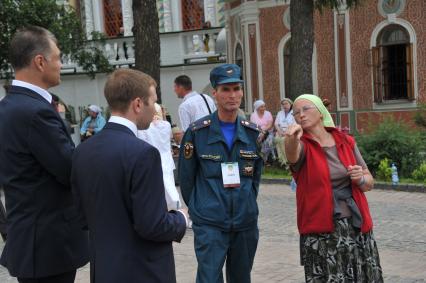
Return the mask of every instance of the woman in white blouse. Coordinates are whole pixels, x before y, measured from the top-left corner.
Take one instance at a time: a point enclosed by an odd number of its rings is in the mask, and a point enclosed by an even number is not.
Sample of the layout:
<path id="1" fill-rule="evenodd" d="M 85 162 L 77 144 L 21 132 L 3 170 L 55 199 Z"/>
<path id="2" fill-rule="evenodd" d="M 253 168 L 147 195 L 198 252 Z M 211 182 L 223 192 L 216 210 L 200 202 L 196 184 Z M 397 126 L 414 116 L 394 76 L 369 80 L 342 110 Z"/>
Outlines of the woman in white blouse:
<path id="1" fill-rule="evenodd" d="M 284 135 L 289 125 L 296 123 L 292 111 L 292 104 L 293 104 L 292 100 L 288 98 L 284 98 L 281 102 L 281 106 L 282 110 L 278 112 L 275 121 L 276 134 L 275 139 L 276 148 L 279 160 L 282 165 L 286 165 L 287 161 L 285 153 L 283 149 L 284 143 Z"/>
<path id="2" fill-rule="evenodd" d="M 170 123 L 164 119 L 161 106 L 156 103 L 155 106 L 156 112 L 149 128 L 145 130 L 138 130 L 138 137 L 157 148 L 160 154 L 162 166 L 164 187 L 165 187 L 165 194 L 168 210 L 177 210 L 181 207 L 179 194 L 175 186 L 175 183 L 173 171 L 175 168 L 171 150 L 171 141 L 172 131 Z"/>

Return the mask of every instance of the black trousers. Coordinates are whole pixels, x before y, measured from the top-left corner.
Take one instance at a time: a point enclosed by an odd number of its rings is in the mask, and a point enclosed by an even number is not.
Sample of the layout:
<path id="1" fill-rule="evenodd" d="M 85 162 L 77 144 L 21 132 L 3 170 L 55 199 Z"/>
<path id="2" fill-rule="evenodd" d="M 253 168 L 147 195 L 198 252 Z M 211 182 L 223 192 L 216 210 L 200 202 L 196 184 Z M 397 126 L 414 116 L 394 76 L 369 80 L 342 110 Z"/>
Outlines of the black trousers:
<path id="1" fill-rule="evenodd" d="M 74 283 L 76 274 L 76 270 L 69 272 L 47 277 L 39 278 L 18 278 L 18 282 L 21 283 Z"/>

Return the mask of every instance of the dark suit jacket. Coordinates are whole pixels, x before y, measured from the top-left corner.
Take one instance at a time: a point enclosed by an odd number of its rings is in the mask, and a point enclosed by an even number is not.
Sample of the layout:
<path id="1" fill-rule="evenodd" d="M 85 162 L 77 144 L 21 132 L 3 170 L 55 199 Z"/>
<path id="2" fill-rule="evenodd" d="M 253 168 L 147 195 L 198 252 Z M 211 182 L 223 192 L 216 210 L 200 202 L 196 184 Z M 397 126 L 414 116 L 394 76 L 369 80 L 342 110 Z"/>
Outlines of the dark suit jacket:
<path id="1" fill-rule="evenodd" d="M 33 278 L 44 277 L 71 271 L 87 263 L 88 259 L 88 235 L 81 228 L 81 222 L 77 222 L 78 214 L 74 206 L 70 183 L 71 161 L 74 146 L 61 119 L 53 107 L 40 95 L 24 87 L 11 86 L 7 95 L 0 103 L 0 183 L 4 187 L 6 203 L 8 228 L 8 238 L 1 257 L 0 263 L 6 267 L 12 276 L 27 278 Z"/>
<path id="2" fill-rule="evenodd" d="M 186 224 L 184 216 L 179 212 L 167 212 L 160 157 L 159 152 L 149 144 L 137 138 L 127 127 L 113 123 L 107 123 L 103 130 L 80 145 L 74 152 L 71 181 L 76 195 L 81 201 L 88 225 L 90 237 L 91 267 L 91 276 L 92 282 L 106 283 L 127 282 L 125 283 L 142 282 L 147 283 L 176 282 L 172 241 L 180 241 L 186 231 Z"/>
<path id="3" fill-rule="evenodd" d="M 6 212 L 3 203 L 0 199 L 0 233 L 3 240 L 6 241 L 7 235 L 6 216 Z M 0 197 L 1 198 L 3 191 L 3 189 L 0 185 Z"/>

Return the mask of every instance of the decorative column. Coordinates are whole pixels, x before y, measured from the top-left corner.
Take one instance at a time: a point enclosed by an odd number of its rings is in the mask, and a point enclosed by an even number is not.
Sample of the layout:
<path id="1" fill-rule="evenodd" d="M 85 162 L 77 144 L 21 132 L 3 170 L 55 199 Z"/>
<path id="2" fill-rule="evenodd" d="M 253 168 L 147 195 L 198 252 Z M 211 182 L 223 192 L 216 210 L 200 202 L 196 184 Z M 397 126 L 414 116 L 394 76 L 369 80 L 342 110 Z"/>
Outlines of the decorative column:
<path id="1" fill-rule="evenodd" d="M 92 1 L 90 0 L 84 0 L 84 12 L 85 26 L 86 34 L 89 40 L 90 38 L 91 40 L 91 34 L 94 30 L 94 21 L 93 12 Z"/>
<path id="2" fill-rule="evenodd" d="M 343 128 L 351 128 L 353 121 L 351 121 L 351 111 L 353 108 L 352 85 L 351 49 L 350 45 L 349 12 L 345 7 L 339 7 L 334 13 L 334 25 L 335 47 L 335 58 L 336 76 L 337 108 L 338 113 L 337 118 L 337 124 Z"/>
<path id="3" fill-rule="evenodd" d="M 254 23 L 252 24 L 248 24 L 248 31 L 249 39 L 248 37 L 249 45 L 249 54 L 250 54 L 249 58 L 251 70 L 251 88 L 252 100 L 255 101 L 259 99 L 259 83 L 258 72 L 259 72 L 258 68 L 257 39 L 257 33 L 256 24 Z"/>
<path id="4" fill-rule="evenodd" d="M 346 38 L 345 29 L 346 29 L 345 14 L 340 14 L 340 13 L 336 15 L 337 19 L 337 34 L 336 32 L 337 40 L 338 71 L 337 73 L 339 84 L 338 94 L 339 102 L 339 108 L 347 108 L 349 105 L 348 101 L 347 80 L 346 71 L 347 67 L 346 60 L 346 43 L 345 36 Z"/>
<path id="5" fill-rule="evenodd" d="M 132 0 L 122 0 L 122 10 L 123 20 L 124 36 L 132 36 L 133 34 L 132 30 L 133 26 L 133 15 L 132 4 Z"/>
<path id="6" fill-rule="evenodd" d="M 173 31 L 173 23 L 171 7 L 170 0 L 157 0 L 157 5 L 159 20 L 159 24 L 160 32 L 169 32 Z"/>
<path id="7" fill-rule="evenodd" d="M 212 27 L 217 26 L 216 19 L 216 1 L 214 0 L 204 0 L 204 13 L 205 17 L 204 22 L 210 21 Z"/>
<path id="8" fill-rule="evenodd" d="M 171 15 L 172 25 L 172 31 L 181 31 L 182 29 L 182 16 L 181 5 L 181 1 L 172 0 L 170 4 Z"/>
<path id="9" fill-rule="evenodd" d="M 259 99 L 263 99 L 263 81 L 261 59 L 261 50 L 259 34 L 259 9 L 256 1 L 250 1 L 245 3 L 239 14 L 239 18 L 242 29 L 242 35 L 239 37 L 242 39 L 244 47 L 244 54 L 245 62 L 243 71 L 245 74 L 245 91 L 247 95 L 246 106 L 246 111 L 251 112 L 253 101 Z"/>
<path id="10" fill-rule="evenodd" d="M 216 26 L 218 26 L 225 27 L 226 23 L 225 6 L 225 0 L 217 0 L 216 5 Z"/>

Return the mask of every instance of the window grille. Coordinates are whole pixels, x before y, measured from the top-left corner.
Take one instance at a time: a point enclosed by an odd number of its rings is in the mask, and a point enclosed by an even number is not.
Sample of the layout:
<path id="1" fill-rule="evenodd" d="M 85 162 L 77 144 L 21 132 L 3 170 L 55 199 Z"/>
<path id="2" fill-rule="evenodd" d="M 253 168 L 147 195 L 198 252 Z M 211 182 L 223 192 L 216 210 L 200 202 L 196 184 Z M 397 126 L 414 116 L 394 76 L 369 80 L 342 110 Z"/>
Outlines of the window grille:
<path id="1" fill-rule="evenodd" d="M 186 30 L 197 29 L 201 29 L 203 25 L 204 19 L 204 1 L 202 0 L 182 0 L 182 17 L 183 29 Z"/>
<path id="2" fill-rule="evenodd" d="M 398 100 L 403 99 L 414 100 L 414 72 L 413 65 L 412 44 L 410 44 L 409 36 L 407 32 L 402 26 L 396 25 L 390 25 L 383 30 L 379 35 L 377 41 L 377 46 L 372 49 L 373 69 L 374 91 L 374 102 L 379 103 L 388 100 Z"/>
<path id="3" fill-rule="evenodd" d="M 105 34 L 110 37 L 115 37 L 120 35 L 120 29 L 123 25 L 123 18 L 122 13 L 121 0 L 103 0 L 104 22 L 104 26 Z"/>

